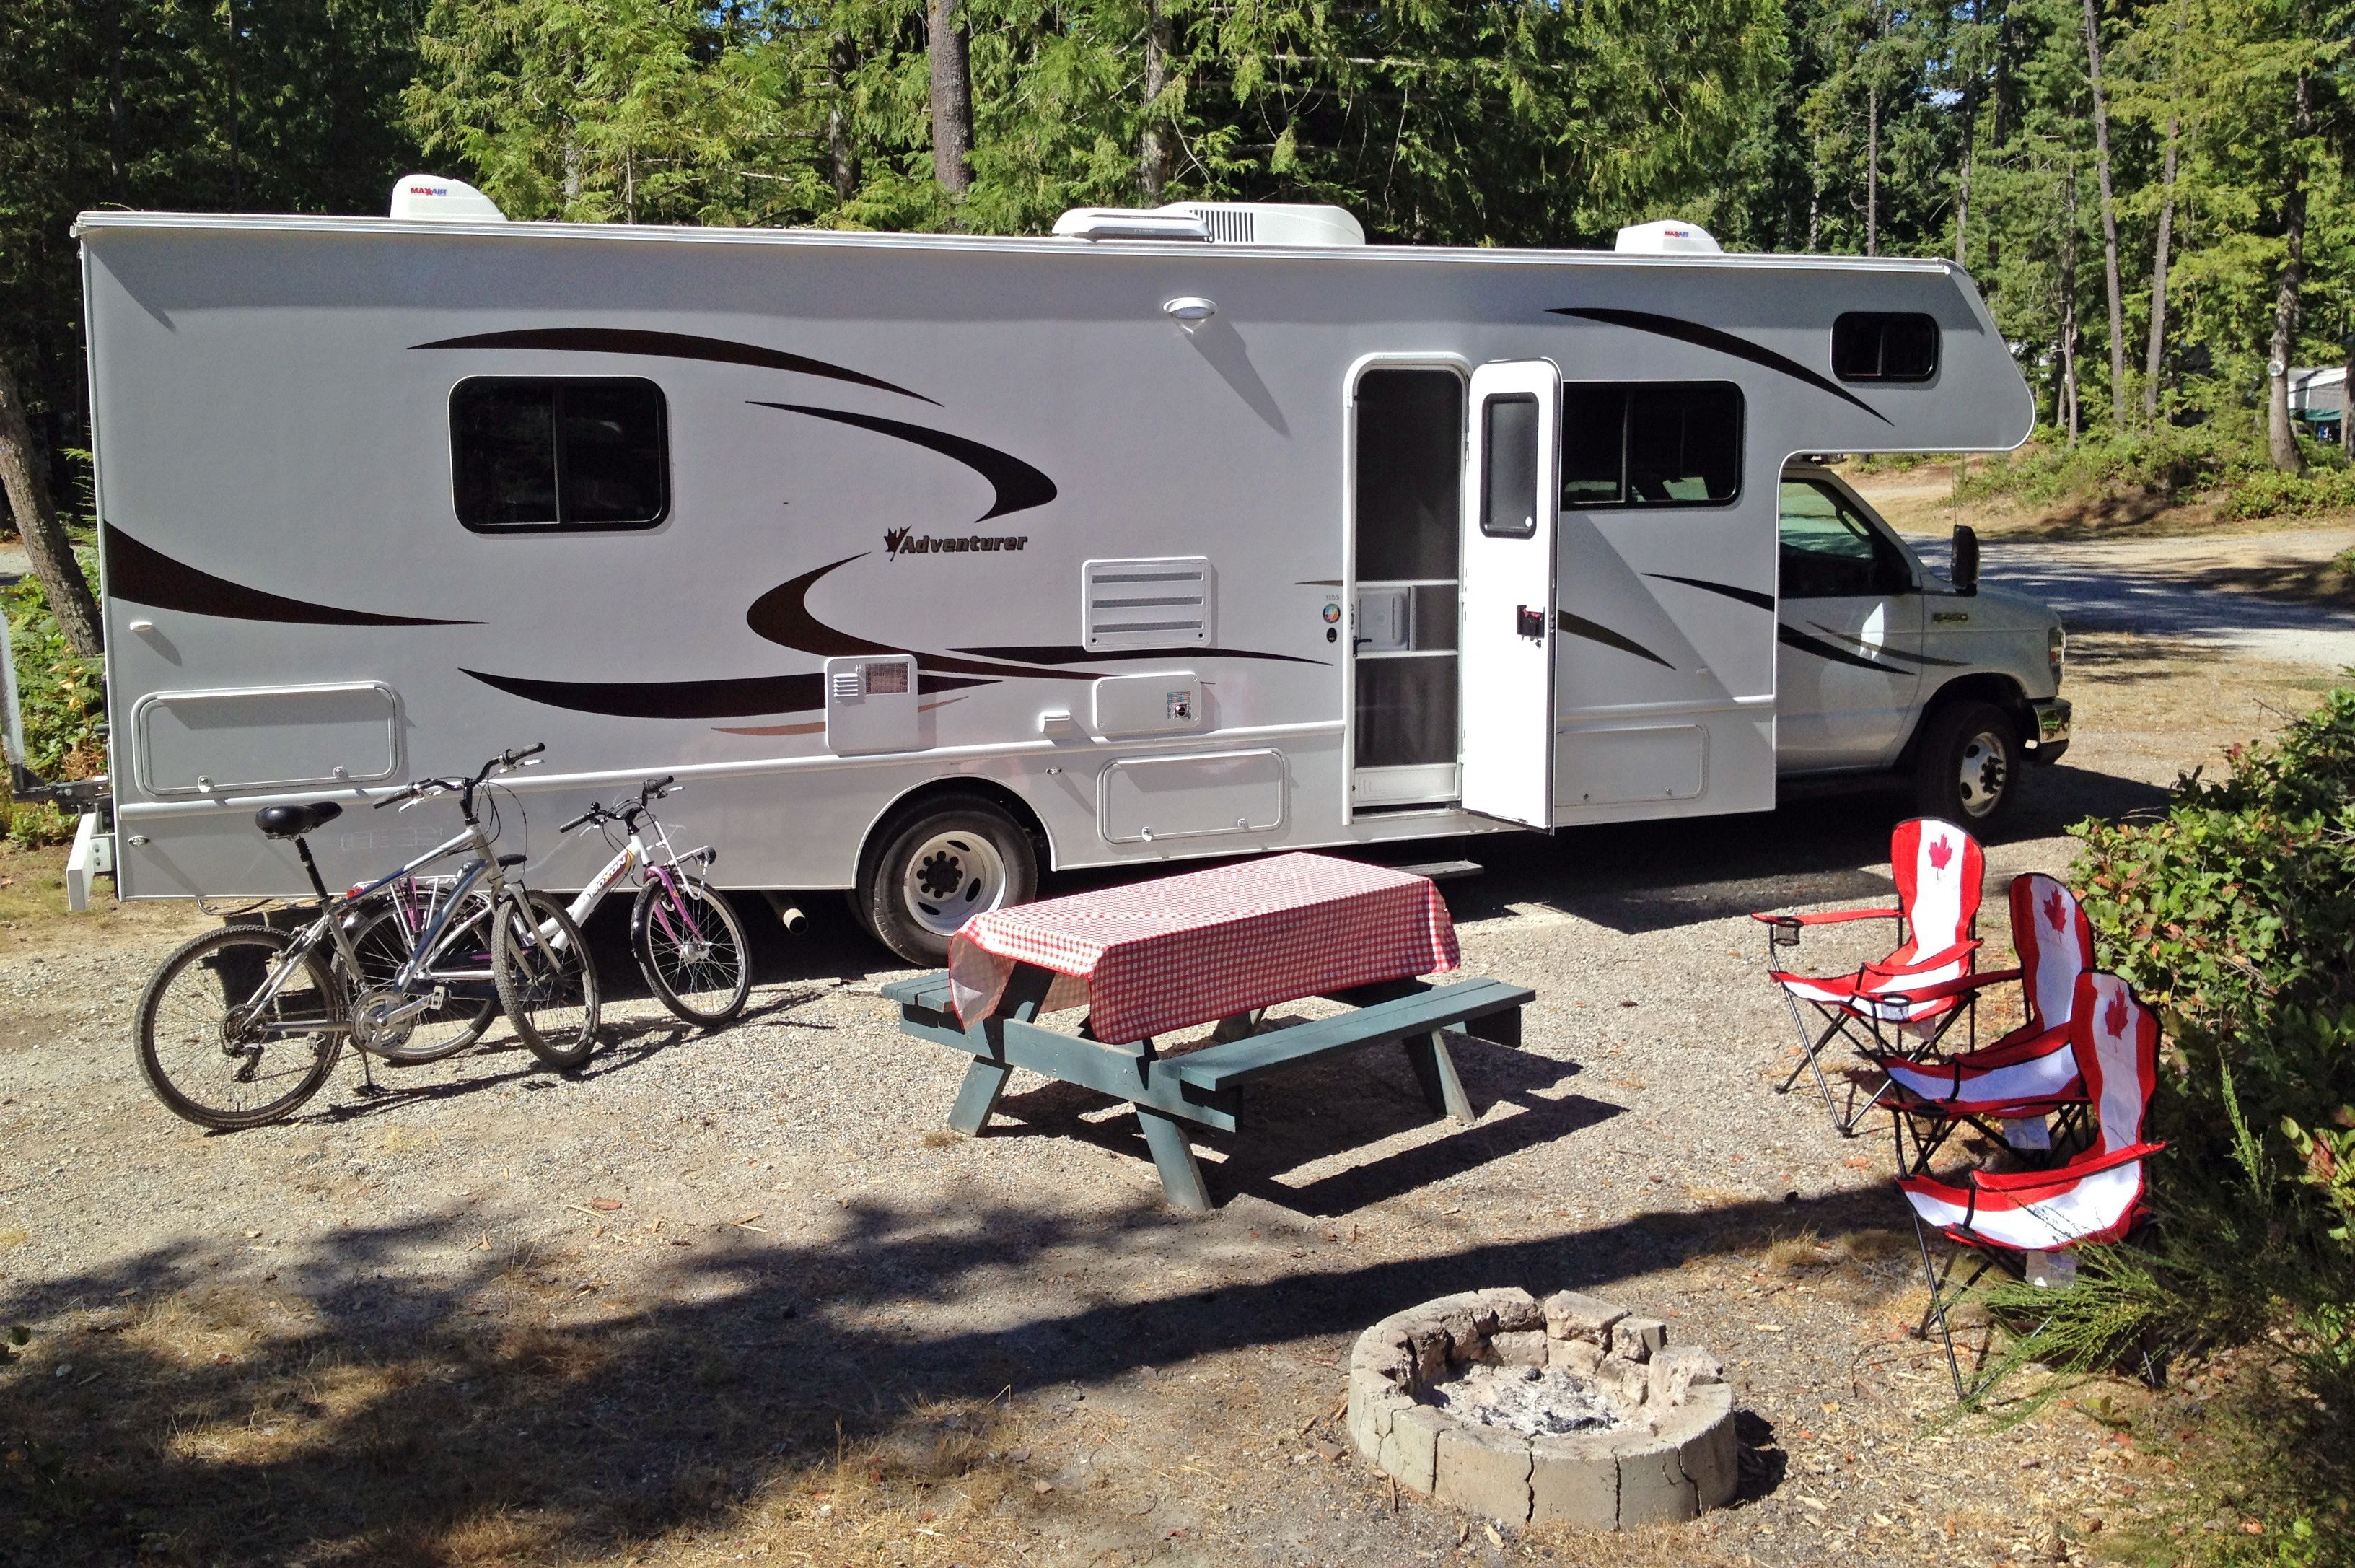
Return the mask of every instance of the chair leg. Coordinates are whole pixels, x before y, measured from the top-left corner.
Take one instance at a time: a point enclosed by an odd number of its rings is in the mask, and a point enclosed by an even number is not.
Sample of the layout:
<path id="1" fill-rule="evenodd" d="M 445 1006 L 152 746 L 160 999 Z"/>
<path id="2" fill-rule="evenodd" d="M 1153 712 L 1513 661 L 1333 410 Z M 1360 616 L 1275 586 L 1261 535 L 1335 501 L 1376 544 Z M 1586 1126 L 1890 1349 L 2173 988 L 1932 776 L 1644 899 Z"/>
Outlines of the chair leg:
<path id="1" fill-rule="evenodd" d="M 972 1060 L 947 1121 L 951 1130 L 969 1136 L 978 1136 L 989 1119 L 1010 1076 L 1010 1066 L 979 1057 Z"/>
<path id="2" fill-rule="evenodd" d="M 1469 1125 L 1477 1120 L 1442 1034 L 1434 1032 L 1407 1038 L 1401 1042 L 1428 1104 L 1433 1111 L 1444 1114 L 1459 1124 Z"/>
<path id="3" fill-rule="evenodd" d="M 1943 1281 L 1932 1257 L 1925 1229 L 1917 1213 L 1914 1220 L 1920 1251 L 1931 1297 L 1921 1324 L 1916 1330 L 1917 1337 L 1926 1339 L 1930 1326 L 1934 1322 L 1945 1352 L 1958 1403 L 1966 1397 L 1947 1318 L 1947 1303 L 1942 1300 Z"/>
<path id="4" fill-rule="evenodd" d="M 1185 1128 L 1176 1119 L 1146 1105 L 1135 1106 L 1141 1126 L 1165 1188 L 1166 1198 L 1175 1206 L 1195 1212 L 1208 1212 L 1211 1206 L 1199 1168 L 1192 1153 Z"/>

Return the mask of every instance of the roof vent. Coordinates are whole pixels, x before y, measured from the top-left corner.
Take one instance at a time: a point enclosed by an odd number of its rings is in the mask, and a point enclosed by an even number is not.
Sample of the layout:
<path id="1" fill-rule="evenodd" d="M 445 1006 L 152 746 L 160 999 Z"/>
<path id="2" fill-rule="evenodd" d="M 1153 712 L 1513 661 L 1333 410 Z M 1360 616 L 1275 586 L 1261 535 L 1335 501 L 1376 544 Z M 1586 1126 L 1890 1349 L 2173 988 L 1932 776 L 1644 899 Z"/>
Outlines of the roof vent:
<path id="1" fill-rule="evenodd" d="M 392 190 L 389 216 L 395 219 L 473 222 L 506 222 L 505 215 L 488 197 L 463 181 L 429 174 L 414 174 L 399 179 Z"/>
<path id="2" fill-rule="evenodd" d="M 1061 237 L 1092 240 L 1170 240 L 1231 245 L 1303 247 L 1363 246 L 1366 242 L 1363 228 L 1350 213 L 1337 207 L 1319 204 L 1184 202 L 1152 209 L 1090 208 L 1069 210 L 1055 224 L 1053 233 Z"/>
<path id="3" fill-rule="evenodd" d="M 1678 220 L 1664 219 L 1619 229 L 1614 250 L 1620 253 L 1643 254 L 1719 254 L 1722 250 L 1713 237 L 1700 226 Z"/>

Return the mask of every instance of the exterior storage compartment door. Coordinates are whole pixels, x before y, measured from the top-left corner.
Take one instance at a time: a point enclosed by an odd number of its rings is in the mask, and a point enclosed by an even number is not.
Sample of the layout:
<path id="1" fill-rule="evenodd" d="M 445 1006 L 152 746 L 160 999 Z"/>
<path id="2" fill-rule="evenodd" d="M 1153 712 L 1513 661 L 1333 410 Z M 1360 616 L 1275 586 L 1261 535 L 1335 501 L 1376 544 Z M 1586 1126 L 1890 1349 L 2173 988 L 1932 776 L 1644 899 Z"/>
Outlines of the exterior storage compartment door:
<path id="1" fill-rule="evenodd" d="M 1560 379 L 1550 360 L 1492 363 L 1476 369 L 1470 384 L 1469 436 L 1462 527 L 1460 643 L 1463 809 L 1528 827 L 1550 828 L 1553 823 L 1555 562 L 1559 490 Z"/>

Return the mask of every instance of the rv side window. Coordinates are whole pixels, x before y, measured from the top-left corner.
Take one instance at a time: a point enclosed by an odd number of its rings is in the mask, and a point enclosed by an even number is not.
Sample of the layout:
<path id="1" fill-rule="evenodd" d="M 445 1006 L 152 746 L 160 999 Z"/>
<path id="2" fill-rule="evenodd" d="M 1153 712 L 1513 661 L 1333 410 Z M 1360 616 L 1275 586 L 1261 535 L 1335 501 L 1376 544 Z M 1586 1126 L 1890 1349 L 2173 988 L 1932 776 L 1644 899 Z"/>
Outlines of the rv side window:
<path id="1" fill-rule="evenodd" d="M 1668 383 L 1565 383 L 1563 388 L 1562 506 L 1574 508 L 1712 506 L 1731 503 L 1739 496 L 1744 404 L 1739 387 L 1722 382 Z"/>
<path id="2" fill-rule="evenodd" d="M 652 527 L 666 516 L 668 498 L 665 400 L 658 386 L 643 379 L 472 378 L 458 384 L 451 397 L 453 494 L 459 521 L 473 531 L 632 528 Z"/>
<path id="3" fill-rule="evenodd" d="M 1485 534 L 1497 537 L 1528 538 L 1535 534 L 1540 448 L 1539 406 L 1534 396 L 1521 394 L 1495 397 L 1485 403 L 1483 411 L 1484 481 L 1480 526 Z"/>
<path id="4" fill-rule="evenodd" d="M 1843 381 L 1923 382 L 1934 379 L 1937 368 L 1941 336 L 1935 319 L 1923 313 L 1851 313 L 1841 314 L 1835 321 L 1831 338 L 1834 374 Z"/>

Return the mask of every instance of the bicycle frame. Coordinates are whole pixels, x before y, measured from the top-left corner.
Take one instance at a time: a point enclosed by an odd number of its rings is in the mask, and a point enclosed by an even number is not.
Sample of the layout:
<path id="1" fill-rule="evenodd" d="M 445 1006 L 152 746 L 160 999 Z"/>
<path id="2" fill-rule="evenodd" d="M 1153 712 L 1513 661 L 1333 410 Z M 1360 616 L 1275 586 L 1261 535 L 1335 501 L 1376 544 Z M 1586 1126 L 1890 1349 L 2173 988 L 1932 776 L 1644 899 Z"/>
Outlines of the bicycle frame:
<path id="1" fill-rule="evenodd" d="M 670 897 L 655 907 L 655 916 L 663 924 L 666 934 L 676 940 L 679 933 L 671 927 L 670 908 L 686 908 L 677 890 L 681 866 L 700 859 L 707 869 L 717 854 L 709 845 L 682 853 L 675 849 L 661 821 L 642 805 L 618 815 L 627 835 L 624 844 L 574 900 L 567 911 L 576 924 L 585 927 L 590 915 L 616 884 L 635 869 L 641 880 L 656 880 Z M 638 825 L 641 817 L 651 823 L 660 859 L 651 852 Z"/>

